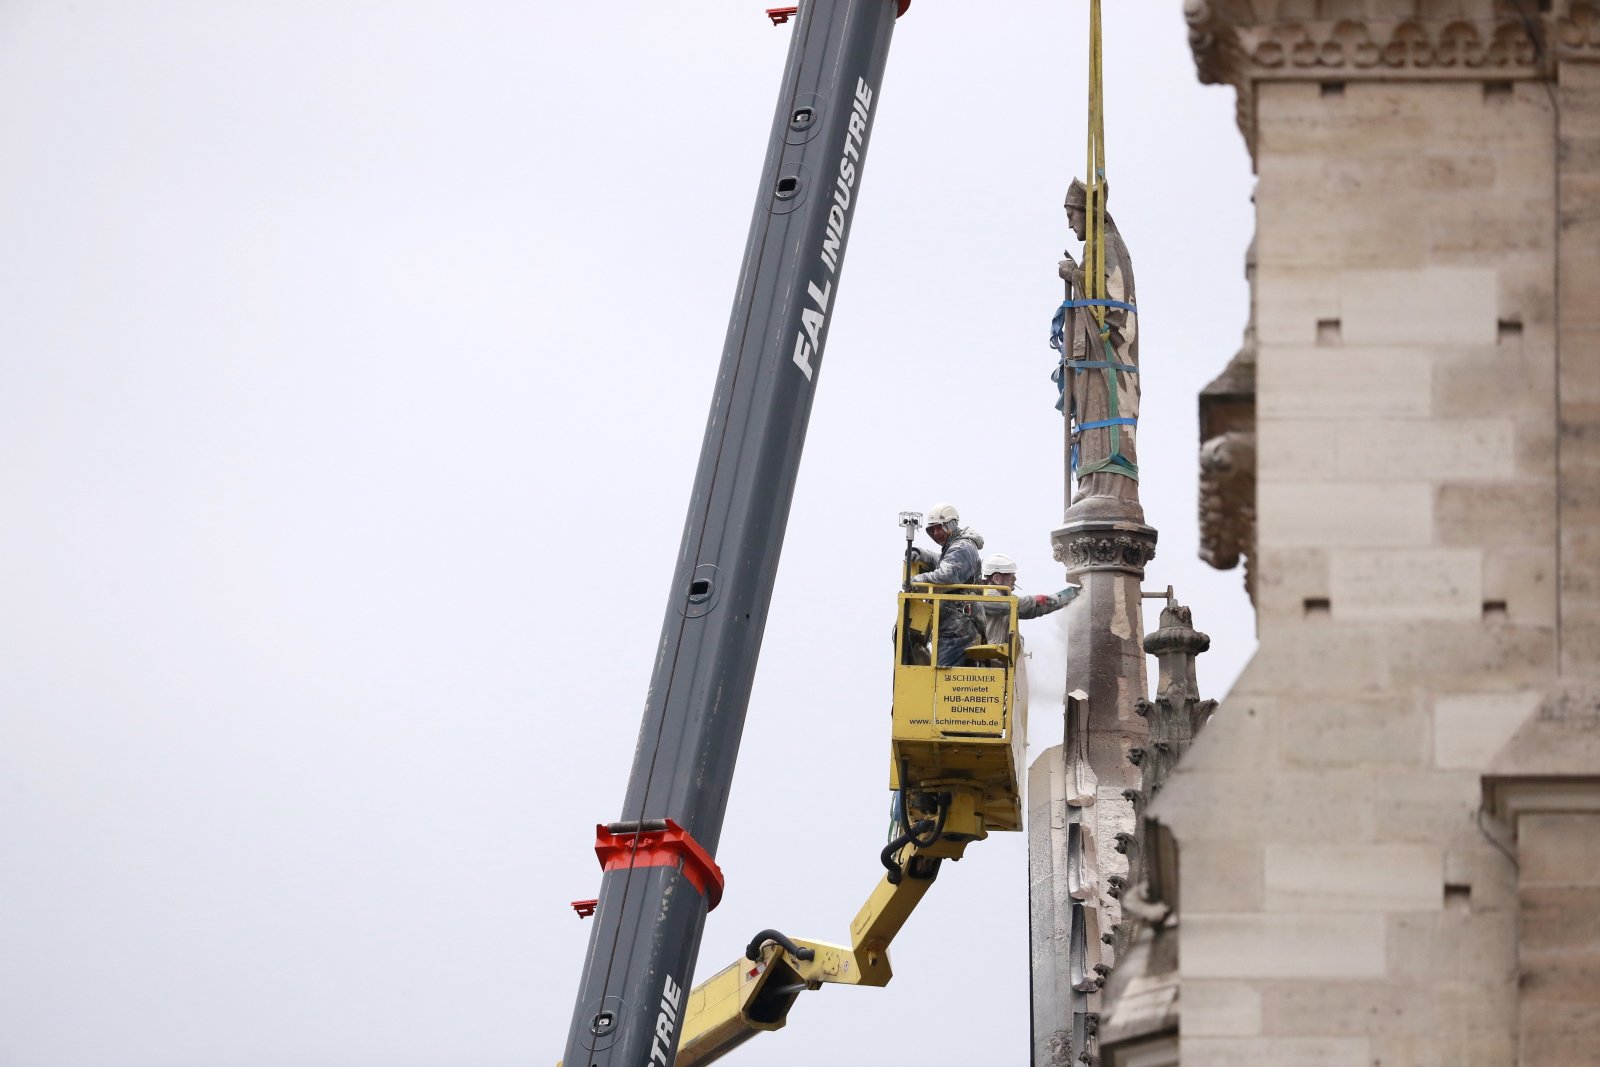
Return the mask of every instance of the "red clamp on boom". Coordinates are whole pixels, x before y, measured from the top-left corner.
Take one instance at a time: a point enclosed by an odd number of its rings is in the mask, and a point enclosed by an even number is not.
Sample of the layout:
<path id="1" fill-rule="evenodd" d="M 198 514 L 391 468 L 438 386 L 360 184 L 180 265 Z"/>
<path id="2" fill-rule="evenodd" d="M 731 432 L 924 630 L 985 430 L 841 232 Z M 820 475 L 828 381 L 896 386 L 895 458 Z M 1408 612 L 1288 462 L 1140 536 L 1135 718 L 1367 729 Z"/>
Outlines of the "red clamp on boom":
<path id="1" fill-rule="evenodd" d="M 786 24 L 790 18 L 796 15 L 798 11 L 798 6 L 767 8 L 766 13 L 774 26 Z M 898 6 L 897 17 L 904 15 L 911 4 L 911 0 L 898 0 Z"/>
<path id="2" fill-rule="evenodd" d="M 720 901 L 724 886 L 724 874 L 709 853 L 685 830 L 672 820 L 647 820 L 642 823 L 598 824 L 595 849 L 603 871 L 664 866 L 676 868 L 708 902 L 708 911 L 714 909 Z"/>

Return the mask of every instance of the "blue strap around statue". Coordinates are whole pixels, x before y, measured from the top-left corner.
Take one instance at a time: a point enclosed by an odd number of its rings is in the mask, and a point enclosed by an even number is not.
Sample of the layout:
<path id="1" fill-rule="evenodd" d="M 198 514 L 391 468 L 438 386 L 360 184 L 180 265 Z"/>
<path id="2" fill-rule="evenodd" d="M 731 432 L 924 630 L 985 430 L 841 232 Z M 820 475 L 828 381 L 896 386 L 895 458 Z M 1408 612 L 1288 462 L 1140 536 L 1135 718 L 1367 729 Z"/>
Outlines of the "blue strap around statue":
<path id="1" fill-rule="evenodd" d="M 1116 425 L 1137 425 L 1137 418 L 1123 417 L 1078 424 L 1076 428 L 1078 432 L 1095 429 L 1106 428 Z"/>
<path id="2" fill-rule="evenodd" d="M 1107 299 L 1085 299 L 1083 300 L 1071 300 L 1065 301 L 1060 305 L 1060 309 L 1084 307 L 1106 307 L 1122 309 L 1138 314 L 1135 306 L 1129 303 Z"/>
<path id="3" fill-rule="evenodd" d="M 1065 340 L 1064 335 L 1067 306 L 1063 304 L 1054 315 L 1051 324 L 1050 347 L 1058 351 L 1065 352 Z"/>
<path id="4" fill-rule="evenodd" d="M 1087 361 L 1067 360 L 1067 365 L 1076 371 L 1097 368 L 1105 368 L 1132 373 L 1139 373 L 1139 369 L 1136 365 L 1102 360 L 1098 361 Z"/>
<path id="5" fill-rule="evenodd" d="M 1062 354 L 1062 359 L 1051 375 L 1051 379 L 1058 387 L 1058 398 L 1054 406 L 1056 410 L 1064 412 L 1065 382 L 1065 368 L 1071 366 L 1075 372 L 1093 368 L 1101 368 L 1137 374 L 1139 369 L 1134 365 L 1109 361 L 1074 361 L 1066 359 L 1065 339 L 1066 317 L 1068 309 L 1081 307 L 1100 306 L 1119 308 L 1137 314 L 1136 306 L 1124 302 L 1108 300 L 1067 300 L 1060 304 L 1052 319 L 1049 346 Z"/>

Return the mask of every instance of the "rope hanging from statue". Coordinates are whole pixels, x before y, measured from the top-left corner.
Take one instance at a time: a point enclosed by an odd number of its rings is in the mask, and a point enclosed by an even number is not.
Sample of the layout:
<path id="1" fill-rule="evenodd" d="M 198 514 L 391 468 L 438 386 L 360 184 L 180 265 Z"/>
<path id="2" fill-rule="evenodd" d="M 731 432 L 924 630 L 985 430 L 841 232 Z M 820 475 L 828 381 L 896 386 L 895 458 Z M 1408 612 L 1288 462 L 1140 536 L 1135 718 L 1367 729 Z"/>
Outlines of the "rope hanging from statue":
<path id="1" fill-rule="evenodd" d="M 1065 299 L 1053 316 L 1050 343 L 1061 355 L 1052 377 L 1060 392 L 1056 405 L 1071 426 L 1071 468 L 1078 479 L 1105 470 L 1138 480 L 1137 465 L 1121 452 L 1121 427 L 1137 425 L 1136 416 L 1123 416 L 1119 402 L 1117 373 L 1138 373 L 1137 366 L 1117 360 L 1106 315 L 1110 307 L 1136 315 L 1138 310 L 1131 304 L 1110 299 L 1107 289 L 1105 223 L 1106 188 L 1100 0 L 1090 0 L 1087 184 L 1082 299 Z M 1067 369 L 1076 374 L 1098 369 L 1107 384 L 1109 418 L 1081 423 L 1074 405 L 1067 405 Z M 1072 360 L 1066 333 L 1069 311 L 1078 308 L 1087 309 L 1104 354 L 1103 360 Z M 1079 469 L 1080 434 L 1093 429 L 1109 430 L 1109 455 L 1085 468 Z"/>

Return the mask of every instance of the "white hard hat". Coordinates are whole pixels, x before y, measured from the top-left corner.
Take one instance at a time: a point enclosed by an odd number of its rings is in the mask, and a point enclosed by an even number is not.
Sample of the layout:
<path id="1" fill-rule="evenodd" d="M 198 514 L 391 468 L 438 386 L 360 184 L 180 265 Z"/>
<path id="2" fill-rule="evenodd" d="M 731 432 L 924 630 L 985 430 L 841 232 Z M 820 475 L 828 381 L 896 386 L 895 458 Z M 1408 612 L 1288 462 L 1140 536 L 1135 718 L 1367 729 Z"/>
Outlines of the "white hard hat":
<path id="1" fill-rule="evenodd" d="M 947 503 L 940 503 L 932 507 L 925 517 L 924 528 L 936 525 L 948 524 L 955 525 L 959 524 L 959 516 L 955 507 Z"/>
<path id="2" fill-rule="evenodd" d="M 1016 574 L 1018 570 L 1015 560 L 1004 554 L 996 553 L 984 558 L 982 562 L 982 574 L 986 577 L 994 573 L 1011 574 Z"/>

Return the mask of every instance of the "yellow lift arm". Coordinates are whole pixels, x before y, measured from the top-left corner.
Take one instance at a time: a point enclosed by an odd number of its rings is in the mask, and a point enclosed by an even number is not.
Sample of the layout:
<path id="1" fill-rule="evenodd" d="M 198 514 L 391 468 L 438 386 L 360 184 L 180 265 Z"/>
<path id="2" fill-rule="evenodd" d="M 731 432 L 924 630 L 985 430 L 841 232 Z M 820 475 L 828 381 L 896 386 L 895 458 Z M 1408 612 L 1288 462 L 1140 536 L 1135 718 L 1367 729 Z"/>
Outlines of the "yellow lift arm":
<path id="1" fill-rule="evenodd" d="M 1015 598 L 994 586 L 933 586 L 914 582 L 920 564 L 910 561 L 899 602 L 891 741 L 890 788 L 898 793 L 896 835 L 880 855 L 887 872 L 851 923 L 849 946 L 787 937 L 775 930 L 763 930 L 749 944 L 744 957 L 692 989 L 686 1003 L 676 1067 L 710 1064 L 761 1031 L 781 1029 L 798 994 L 828 984 L 883 987 L 893 976 L 887 950 L 935 878 L 941 861 L 960 859 L 967 845 L 994 831 L 1022 830 L 1021 775 L 1024 757 L 1026 700 Z M 942 611 L 994 612 L 1007 620 L 1005 643 L 971 646 L 966 657 L 977 666 L 937 667 L 938 619 Z"/>

